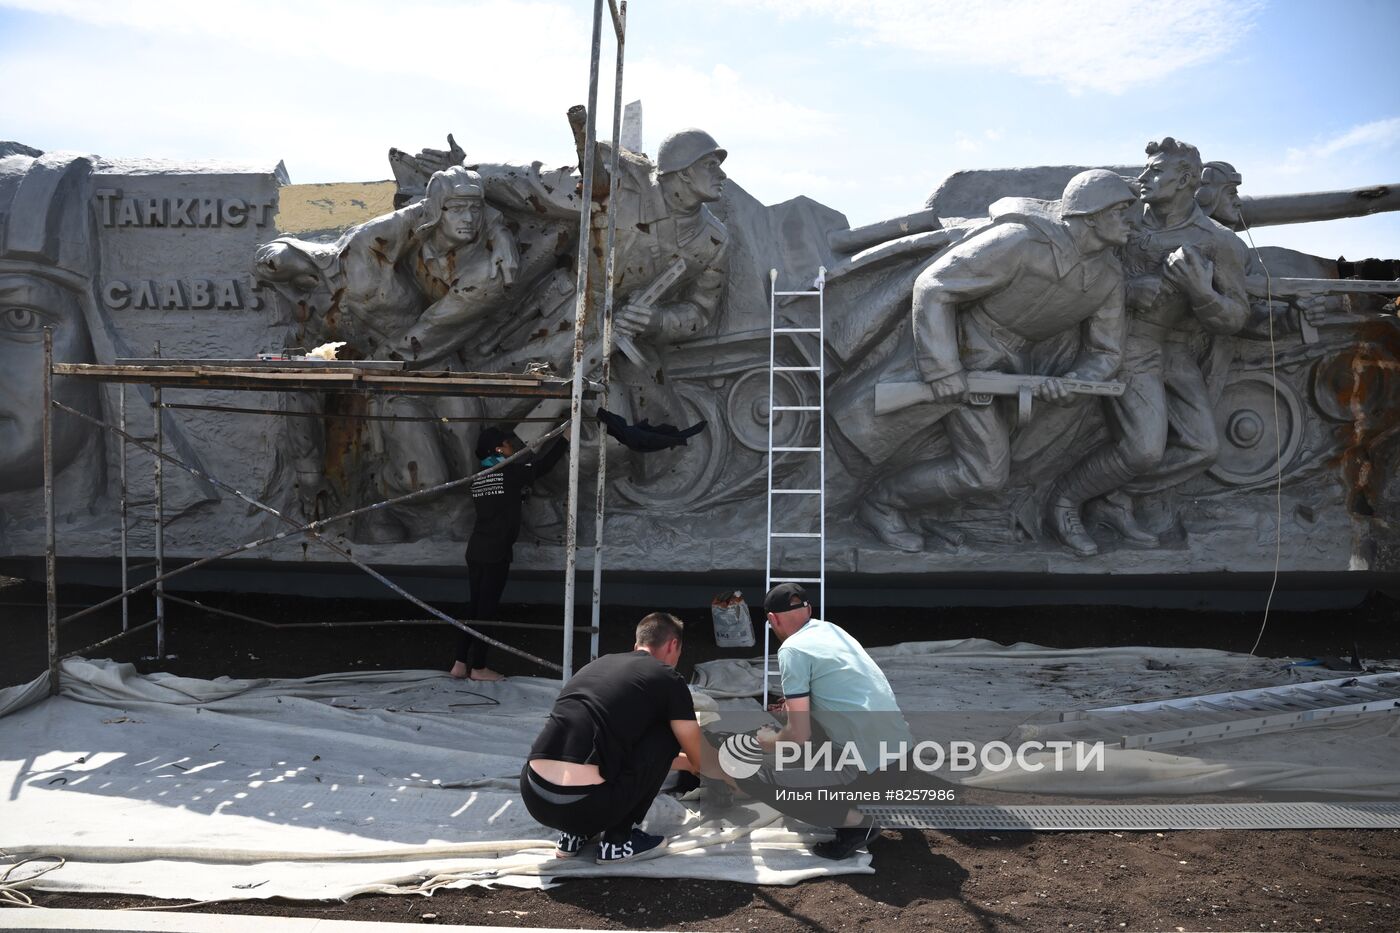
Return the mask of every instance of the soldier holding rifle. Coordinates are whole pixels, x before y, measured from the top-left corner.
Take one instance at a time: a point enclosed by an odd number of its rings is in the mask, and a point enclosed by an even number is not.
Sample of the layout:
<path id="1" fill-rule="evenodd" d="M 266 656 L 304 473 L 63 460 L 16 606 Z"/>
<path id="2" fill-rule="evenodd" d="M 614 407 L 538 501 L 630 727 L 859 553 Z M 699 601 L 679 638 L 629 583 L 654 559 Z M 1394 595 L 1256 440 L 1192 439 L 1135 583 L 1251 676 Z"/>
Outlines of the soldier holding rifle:
<path id="1" fill-rule="evenodd" d="M 1126 179 L 1106 170 L 1089 170 L 1071 178 L 1058 202 L 1010 197 L 992 204 L 992 225 L 948 250 L 918 276 L 913 293 L 913 335 L 916 363 L 928 401 L 947 403 L 967 398 L 969 371 L 1049 376 L 1033 388 L 1033 397 L 1060 402 L 1075 393 L 1060 378 L 1104 382 L 1119 369 L 1124 325 L 1124 279 L 1114 248 L 1128 241 L 1127 212 L 1137 197 Z M 904 513 L 1001 489 L 1009 479 L 1011 423 L 999 405 L 930 406 L 930 417 L 941 416 L 952 448 L 946 456 L 913 464 L 889 476 L 863 499 L 856 516 L 886 544 L 910 552 L 922 550 L 923 540 L 907 523 Z"/>

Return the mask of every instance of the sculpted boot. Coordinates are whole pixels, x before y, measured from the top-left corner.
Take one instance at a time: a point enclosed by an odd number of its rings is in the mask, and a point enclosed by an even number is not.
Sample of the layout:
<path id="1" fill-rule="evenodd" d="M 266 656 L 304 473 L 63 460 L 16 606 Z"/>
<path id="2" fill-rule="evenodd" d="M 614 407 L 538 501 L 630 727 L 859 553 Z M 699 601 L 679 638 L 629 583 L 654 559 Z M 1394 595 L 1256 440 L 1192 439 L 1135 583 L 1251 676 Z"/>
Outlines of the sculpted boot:
<path id="1" fill-rule="evenodd" d="M 1098 546 L 1088 534 L 1081 521 L 1079 506 L 1073 501 L 1062 495 L 1054 498 L 1050 501 L 1049 514 L 1050 526 L 1061 543 L 1082 557 L 1093 556 L 1098 553 Z"/>
<path id="2" fill-rule="evenodd" d="M 1119 491 L 1114 491 L 1101 499 L 1091 503 L 1089 507 L 1089 515 L 1092 522 L 1106 526 L 1118 533 L 1126 543 L 1136 547 L 1153 548 L 1160 546 L 1159 537 L 1143 528 L 1136 520 L 1131 497 Z"/>
<path id="3" fill-rule="evenodd" d="M 872 532 L 884 544 L 902 551 L 914 553 L 922 551 L 924 543 L 921 535 L 913 532 L 894 506 L 883 501 L 879 491 L 873 490 L 861 500 L 856 512 L 856 519 Z"/>
<path id="4" fill-rule="evenodd" d="M 1079 510 L 1086 501 L 1116 489 L 1131 479 L 1133 475 L 1115 449 L 1103 447 L 1094 451 L 1059 477 L 1052 488 L 1049 497 L 1049 523 L 1054 534 L 1063 544 L 1080 556 L 1094 556 L 1100 549 L 1084 527 Z"/>

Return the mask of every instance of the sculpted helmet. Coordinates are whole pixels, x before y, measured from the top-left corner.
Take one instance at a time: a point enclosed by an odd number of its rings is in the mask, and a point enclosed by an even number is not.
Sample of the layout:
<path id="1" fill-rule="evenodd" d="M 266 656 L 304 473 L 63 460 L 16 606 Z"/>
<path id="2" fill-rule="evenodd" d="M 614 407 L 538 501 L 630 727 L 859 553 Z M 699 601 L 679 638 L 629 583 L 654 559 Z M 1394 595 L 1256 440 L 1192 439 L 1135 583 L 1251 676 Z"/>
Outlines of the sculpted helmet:
<path id="1" fill-rule="evenodd" d="M 33 157 L 17 154 L 0 159 L 0 263 L 1 271 L 33 271 L 78 287 L 87 287 L 93 259 L 91 220 L 85 205 L 83 187 L 92 170 L 90 158 L 68 154 L 50 154 Z"/>
<path id="2" fill-rule="evenodd" d="M 484 180 L 480 174 L 460 166 L 453 166 L 433 174 L 429 180 L 426 189 L 427 198 L 433 205 L 439 208 L 450 200 L 459 199 L 484 199 L 485 193 Z"/>
<path id="3" fill-rule="evenodd" d="M 1071 178 L 1064 189 L 1060 203 L 1060 215 L 1064 217 L 1093 214 L 1118 204 L 1135 202 L 1138 194 L 1126 178 L 1106 169 L 1090 169 Z"/>
<path id="4" fill-rule="evenodd" d="M 1208 215 L 1213 215 L 1219 206 L 1226 187 L 1230 185 L 1239 186 L 1242 182 L 1242 176 L 1231 163 L 1220 161 L 1206 162 L 1202 169 L 1201 184 L 1195 194 L 1196 201 Z"/>
<path id="5" fill-rule="evenodd" d="M 1232 184 L 1238 185 L 1242 183 L 1242 176 L 1231 163 L 1221 161 L 1211 161 L 1204 164 L 1202 171 L 1202 185 L 1221 186 Z"/>
<path id="6" fill-rule="evenodd" d="M 706 155 L 717 154 L 722 162 L 727 156 L 727 151 L 719 146 L 715 139 L 705 131 L 693 128 L 678 131 L 665 138 L 659 146 L 657 164 L 657 174 L 667 174 L 687 168 Z"/>
<path id="7" fill-rule="evenodd" d="M 455 200 L 485 200 L 484 179 L 480 174 L 460 166 L 451 166 L 432 175 L 427 183 L 424 200 L 428 208 L 426 222 L 415 229 L 415 233 L 421 237 L 429 234 L 442 215 L 448 203 Z"/>

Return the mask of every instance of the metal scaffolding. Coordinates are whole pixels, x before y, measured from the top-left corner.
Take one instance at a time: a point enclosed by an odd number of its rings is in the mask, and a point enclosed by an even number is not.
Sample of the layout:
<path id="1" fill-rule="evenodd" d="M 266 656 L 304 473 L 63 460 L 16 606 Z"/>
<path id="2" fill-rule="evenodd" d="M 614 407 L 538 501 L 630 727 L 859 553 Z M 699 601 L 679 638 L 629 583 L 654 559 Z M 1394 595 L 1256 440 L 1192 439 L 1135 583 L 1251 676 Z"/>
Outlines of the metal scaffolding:
<path id="1" fill-rule="evenodd" d="M 577 261 L 576 314 L 572 363 L 573 385 L 570 418 L 573 438 L 580 438 L 582 385 L 586 342 L 585 327 L 591 316 L 592 291 L 590 287 L 595 229 L 594 176 L 597 147 L 596 117 L 601 51 L 602 0 L 594 0 L 590 72 L 583 155 L 581 159 L 582 195 Z M 581 443 L 574 443 L 570 449 L 566 533 L 564 680 L 572 674 L 572 636 L 575 607 L 577 557 L 577 524 Z M 611 375 L 611 357 L 614 342 L 613 321 L 616 215 L 613 198 L 609 195 L 605 208 L 606 220 L 602 347 L 601 404 L 606 408 Z M 599 642 L 602 553 L 607 456 L 606 433 L 599 430 L 590 658 L 597 658 Z M 615 85 L 609 175 L 613 186 L 618 178 L 627 3 L 608 0 L 616 43 Z"/>
<path id="2" fill-rule="evenodd" d="M 582 208 L 579 221 L 572 377 L 568 380 L 532 375 L 408 371 L 400 364 L 370 362 L 318 365 L 301 361 L 270 363 L 245 360 L 131 360 L 105 364 L 54 363 L 51 330 L 44 330 L 43 475 L 46 523 L 45 563 L 50 693 L 58 693 L 60 661 L 152 627 L 156 629 L 156 655 L 164 656 L 167 601 L 262 625 L 273 623 L 165 594 L 165 581 L 201 566 L 292 537 L 303 537 L 338 555 L 433 617 L 427 620 L 389 620 L 381 624 L 450 624 L 496 647 L 559 672 L 567 681 L 573 668 L 582 403 L 588 397 L 607 405 L 614 342 L 613 323 L 616 217 L 611 196 L 602 207 L 594 203 L 594 175 L 598 150 L 596 119 L 600 64 L 603 0 L 594 0 L 589 90 L 581 165 Z M 565 579 L 562 663 L 556 664 L 482 634 L 477 627 L 555 628 L 484 620 L 459 620 L 417 598 L 319 533 L 326 527 L 372 511 L 431 496 L 471 483 L 481 472 L 304 524 L 164 451 L 163 424 L 166 410 L 185 409 L 286 416 L 313 414 L 228 406 L 172 404 L 163 401 L 163 389 L 195 389 L 238 391 L 327 391 L 403 395 L 570 399 L 569 418 L 491 470 L 499 469 L 571 428 L 565 546 Z M 121 593 L 59 619 L 57 592 L 57 546 L 52 423 L 55 410 L 83 420 L 120 438 Z M 167 570 L 164 545 L 164 467 L 168 463 L 285 524 L 285 530 Z M 129 563 L 129 509 L 137 505 L 128 498 L 128 446 L 147 452 L 154 462 L 154 497 L 141 505 L 154 505 L 154 561 L 134 567 Z M 119 421 L 115 426 L 56 401 L 53 396 L 54 376 L 119 384 Z M 62 656 L 58 652 L 58 626 L 91 614 L 120 601 L 122 632 Z M 606 431 L 599 430 L 592 602 L 590 658 L 598 656 L 606 480 Z M 615 87 L 609 176 L 616 180 L 619 170 L 626 3 L 607 0 L 616 41 Z M 587 327 L 594 313 L 593 275 L 603 274 L 602 363 L 601 382 L 590 381 L 584 371 Z M 150 385 L 154 416 L 153 433 L 145 438 L 128 433 L 125 383 Z M 154 591 L 155 617 L 134 627 L 129 622 L 129 597 L 148 589 Z M 153 566 L 153 578 L 130 586 L 130 571 Z M 371 624 L 362 622 L 305 623 L 323 627 Z M 592 267 L 601 244 L 604 269 Z M 594 243 L 600 227 L 606 230 L 604 244 Z M 383 420 L 385 416 L 323 415 Z"/>
<path id="3" fill-rule="evenodd" d="M 167 361 L 158 359 L 101 364 L 54 363 L 52 356 L 52 333 L 46 329 L 43 434 L 46 529 L 45 555 L 50 692 L 58 692 L 60 661 L 155 627 L 157 657 L 164 654 L 167 601 L 193 606 L 202 610 L 267 625 L 272 623 L 165 594 L 165 584 L 169 579 L 214 562 L 297 536 L 316 542 L 432 616 L 432 620 L 391 620 L 382 624 L 450 624 L 503 650 L 562 673 L 567 668 L 480 633 L 480 627 L 529 628 L 491 620 L 459 620 L 421 600 L 320 533 L 325 528 L 377 510 L 433 496 L 470 484 L 481 472 L 310 522 L 301 522 L 165 451 L 164 412 L 189 406 L 164 402 L 162 389 L 215 389 L 233 391 L 336 391 L 366 394 L 562 399 L 578 392 L 578 401 L 598 395 L 598 384 L 531 375 L 404 371 L 402 364 L 289 362 L 273 364 L 250 361 Z M 55 410 L 84 421 L 121 439 L 120 499 L 122 590 L 112 597 L 60 618 L 57 597 L 57 539 L 51 427 Z M 164 467 L 168 464 L 280 521 L 286 529 L 167 570 L 165 556 Z M 111 424 L 55 400 L 52 380 L 57 377 L 120 383 L 118 424 Z M 61 656 L 58 652 L 58 627 L 120 602 L 122 606 L 122 632 Z M 154 561 L 133 567 L 129 561 L 129 509 L 142 505 L 154 505 Z M 153 432 L 147 437 L 128 432 L 125 383 L 146 384 L 152 388 Z M 131 446 L 153 457 L 153 498 L 135 504 L 129 497 L 127 452 Z M 130 625 L 128 598 L 149 589 L 155 597 L 155 618 L 134 626 Z M 498 470 L 565 432 L 564 422 L 489 471 Z M 286 414 L 279 410 L 196 406 L 200 410 L 223 410 L 277 416 Z M 129 573 L 146 565 L 155 569 L 152 578 L 130 586 Z M 571 618 L 563 631 L 566 650 L 572 648 Z M 326 627 L 363 623 L 328 622 L 314 624 Z"/>

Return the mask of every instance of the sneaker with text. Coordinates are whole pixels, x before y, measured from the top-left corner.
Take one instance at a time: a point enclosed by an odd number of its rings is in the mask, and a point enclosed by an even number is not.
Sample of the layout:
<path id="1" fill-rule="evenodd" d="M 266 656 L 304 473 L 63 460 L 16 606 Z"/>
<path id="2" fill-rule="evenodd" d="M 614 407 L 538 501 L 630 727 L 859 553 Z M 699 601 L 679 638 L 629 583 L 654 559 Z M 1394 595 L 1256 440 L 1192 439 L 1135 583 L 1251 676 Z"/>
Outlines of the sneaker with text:
<path id="1" fill-rule="evenodd" d="M 634 829 L 626 842 L 611 842 L 605 838 L 599 842 L 598 857 L 594 860 L 598 864 L 610 864 L 649 858 L 663 854 L 668 842 L 667 837 L 645 833 L 639 829 Z"/>
<path id="2" fill-rule="evenodd" d="M 581 850 L 595 837 L 570 834 L 561 830 L 554 855 L 558 858 L 572 858 L 578 855 Z"/>

